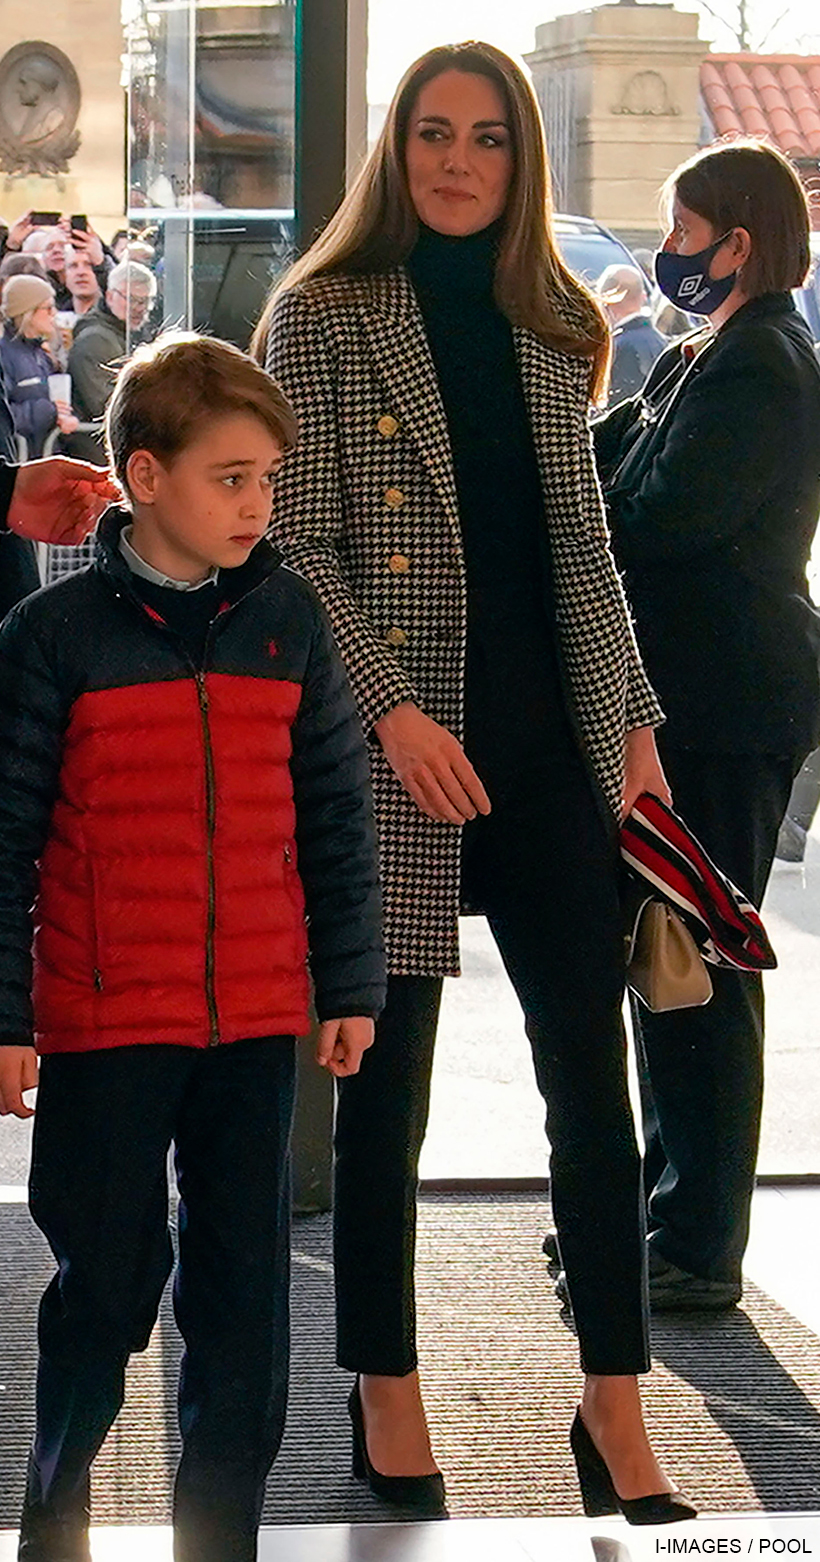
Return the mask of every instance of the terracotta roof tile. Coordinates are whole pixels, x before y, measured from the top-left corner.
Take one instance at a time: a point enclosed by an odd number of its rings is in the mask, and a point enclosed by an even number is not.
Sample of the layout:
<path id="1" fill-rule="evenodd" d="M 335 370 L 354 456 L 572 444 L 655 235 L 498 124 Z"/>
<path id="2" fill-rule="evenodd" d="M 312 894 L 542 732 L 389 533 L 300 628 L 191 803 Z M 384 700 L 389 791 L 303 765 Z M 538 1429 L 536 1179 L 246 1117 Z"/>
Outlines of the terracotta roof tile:
<path id="1" fill-rule="evenodd" d="M 704 102 L 717 137 L 741 134 L 769 138 L 783 153 L 800 158 L 820 156 L 820 56 L 767 56 L 744 54 L 712 54 L 701 64 L 701 86 Z"/>

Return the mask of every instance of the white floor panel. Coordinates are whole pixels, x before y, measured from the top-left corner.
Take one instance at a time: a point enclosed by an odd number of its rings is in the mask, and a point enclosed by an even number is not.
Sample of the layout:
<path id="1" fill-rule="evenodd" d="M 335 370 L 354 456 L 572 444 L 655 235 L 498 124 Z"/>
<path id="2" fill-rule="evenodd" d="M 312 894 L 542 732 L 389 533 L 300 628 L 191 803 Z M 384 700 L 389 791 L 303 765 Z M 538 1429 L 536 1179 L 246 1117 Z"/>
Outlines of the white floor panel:
<path id="1" fill-rule="evenodd" d="M 702 1518 L 684 1525 L 631 1528 L 622 1520 L 466 1520 L 409 1525 L 401 1524 L 267 1528 L 260 1535 L 259 1562 L 648 1562 L 675 1556 L 747 1556 L 769 1562 L 778 1557 L 820 1557 L 820 1514 L 808 1515 Z M 172 1562 L 170 1530 L 157 1528 L 99 1527 L 92 1531 L 93 1562 Z M 16 1536 L 8 1531 L 0 1533 L 0 1562 L 16 1562 Z"/>

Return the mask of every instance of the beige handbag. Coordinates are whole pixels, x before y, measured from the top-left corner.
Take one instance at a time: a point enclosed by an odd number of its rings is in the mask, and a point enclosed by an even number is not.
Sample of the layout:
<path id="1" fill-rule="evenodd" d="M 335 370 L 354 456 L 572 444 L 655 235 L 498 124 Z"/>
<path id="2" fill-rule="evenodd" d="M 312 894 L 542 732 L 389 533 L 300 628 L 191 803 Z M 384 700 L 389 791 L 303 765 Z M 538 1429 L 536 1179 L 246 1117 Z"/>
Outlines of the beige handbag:
<path id="1" fill-rule="evenodd" d="M 652 1012 L 659 1012 L 703 1005 L 711 998 L 713 990 L 709 973 L 691 934 L 675 911 L 664 902 L 648 897 L 638 906 L 631 934 L 627 938 L 627 985 Z"/>

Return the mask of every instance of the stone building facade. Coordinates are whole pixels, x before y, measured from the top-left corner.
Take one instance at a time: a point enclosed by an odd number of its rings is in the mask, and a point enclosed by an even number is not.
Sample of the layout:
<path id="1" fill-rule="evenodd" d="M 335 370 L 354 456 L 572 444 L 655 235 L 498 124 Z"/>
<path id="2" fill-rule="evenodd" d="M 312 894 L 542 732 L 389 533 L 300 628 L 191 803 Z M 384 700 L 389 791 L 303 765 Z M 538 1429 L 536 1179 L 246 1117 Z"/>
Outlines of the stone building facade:
<path id="1" fill-rule="evenodd" d="M 536 48 L 525 56 L 543 113 L 553 172 L 556 205 L 564 211 L 592 216 L 638 243 L 654 242 L 658 229 L 658 192 L 669 173 L 696 150 L 702 139 L 698 73 L 707 48 L 698 31 L 698 16 L 664 4 L 638 4 L 622 2 L 559 17 L 536 28 Z"/>
<path id="2" fill-rule="evenodd" d="M 105 239 L 122 224 L 124 204 L 125 99 L 121 82 L 123 37 L 118 0 L 82 0 L 82 4 L 53 5 L 44 10 L 32 7 L 31 0 L 2 0 L 2 37 L 0 41 L 0 218 L 9 223 L 30 208 L 86 214 Z M 20 146 L 32 152 L 18 168 Z M 31 81 L 25 76 L 34 61 Z M 31 171 L 38 162 L 45 172 Z M 77 142 L 77 150 L 61 158 Z"/>

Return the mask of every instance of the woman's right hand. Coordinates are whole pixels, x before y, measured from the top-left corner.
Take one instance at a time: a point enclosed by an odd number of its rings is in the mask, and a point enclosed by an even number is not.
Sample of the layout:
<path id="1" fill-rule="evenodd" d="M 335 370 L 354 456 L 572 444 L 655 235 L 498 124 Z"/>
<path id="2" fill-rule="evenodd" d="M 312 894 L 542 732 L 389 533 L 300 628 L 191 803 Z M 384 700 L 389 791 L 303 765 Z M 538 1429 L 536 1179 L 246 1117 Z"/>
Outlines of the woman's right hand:
<path id="1" fill-rule="evenodd" d="M 476 813 L 489 814 L 491 806 L 486 791 L 458 740 L 445 728 L 426 715 L 413 702 L 405 702 L 391 710 L 375 724 L 374 729 L 388 761 L 404 787 L 423 812 L 436 821 L 460 825 L 475 817 Z"/>

